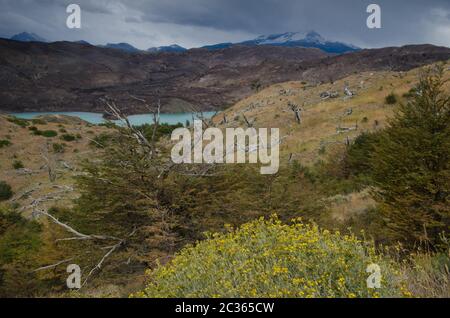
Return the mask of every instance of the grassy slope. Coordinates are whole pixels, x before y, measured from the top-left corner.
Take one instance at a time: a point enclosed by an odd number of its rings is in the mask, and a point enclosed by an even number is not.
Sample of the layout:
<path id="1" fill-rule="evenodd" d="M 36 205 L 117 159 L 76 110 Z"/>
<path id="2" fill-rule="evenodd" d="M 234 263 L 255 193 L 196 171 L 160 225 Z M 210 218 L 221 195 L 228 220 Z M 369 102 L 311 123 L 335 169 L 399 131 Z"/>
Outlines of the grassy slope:
<path id="1" fill-rule="evenodd" d="M 385 105 L 385 97 L 393 92 L 402 103 L 408 101 L 403 97 L 417 82 L 422 67 L 408 72 L 366 72 L 353 75 L 341 80 L 316 86 L 311 86 L 303 82 L 290 82 L 273 85 L 239 102 L 224 112 L 228 121 L 227 126 L 236 127 L 245 127 L 244 114 L 250 122 L 254 121 L 254 127 L 275 127 L 280 128 L 280 136 L 287 136 L 280 147 L 280 164 L 287 164 L 290 158 L 297 160 L 304 165 L 311 165 L 319 160 L 334 159 L 331 155 L 335 147 L 343 147 L 348 137 L 350 141 L 365 131 L 371 131 L 385 127 L 388 119 L 393 113 L 395 105 Z M 344 221 L 353 215 L 363 213 L 374 204 L 367 190 L 357 193 L 352 193 L 348 195 L 340 195 L 325 199 L 332 218 L 338 221 Z M 296 122 L 294 114 L 287 104 L 290 102 L 303 107 L 302 120 L 300 125 Z M 339 91 L 339 98 L 323 100 L 320 97 L 320 93 L 326 91 Z M 358 130 L 342 133 L 337 133 L 337 127 L 353 127 L 358 125 Z M 352 98 L 344 99 L 344 89 L 346 85 L 357 95 Z M 450 60 L 445 65 L 445 78 L 450 80 Z M 223 114 L 215 117 L 215 123 L 223 121 Z M 351 115 L 345 115 L 349 109 L 353 110 Z M 450 91 L 450 81 L 446 86 L 446 90 Z"/>
<path id="2" fill-rule="evenodd" d="M 14 123 L 9 122 L 5 116 L 0 116 L 0 140 L 8 139 L 13 144 L 0 149 L 0 180 L 5 181 L 11 185 L 15 195 L 12 199 L 22 207 L 27 206 L 35 199 L 51 193 L 61 191 L 60 186 L 73 186 L 73 176 L 80 172 L 76 170 L 79 163 L 83 158 L 94 158 L 96 149 L 89 145 L 90 139 L 104 131 L 104 127 L 91 126 L 81 120 L 68 118 L 60 118 L 53 122 L 48 122 L 44 124 L 34 124 L 30 122 L 30 126 L 34 126 L 41 130 L 53 130 L 58 132 L 58 136 L 51 138 L 36 136 L 27 128 L 23 128 Z M 42 154 L 47 155 L 57 172 L 57 178 L 54 182 L 50 182 L 45 160 Z M 62 194 L 58 204 L 63 205 L 70 202 L 70 199 L 77 195 L 75 191 Z M 83 138 L 68 142 L 61 140 L 60 136 L 66 133 L 74 135 L 80 134 Z M 15 160 L 21 161 L 26 169 L 33 173 L 25 173 L 21 170 L 15 170 L 12 165 Z M 66 144 L 64 153 L 54 153 L 52 143 Z M 25 216 L 29 216 L 32 210 L 28 208 L 23 211 Z M 56 201 L 51 201 L 47 205 L 54 205 Z M 29 195 L 22 195 L 33 190 Z M 59 132 L 64 128 L 67 132 Z M 39 207 L 45 207 L 45 203 Z"/>
<path id="3" fill-rule="evenodd" d="M 391 115 L 396 106 L 384 104 L 385 97 L 392 92 L 400 97 L 416 84 L 420 68 L 405 72 L 377 72 L 356 74 L 338 81 L 317 86 L 310 86 L 306 83 L 298 82 L 288 82 L 271 86 L 237 103 L 225 112 L 230 126 L 246 126 L 242 114 L 243 112 L 250 121 L 255 120 L 254 127 L 279 127 L 281 136 L 288 135 L 281 146 L 281 162 L 286 162 L 291 153 L 298 160 L 303 164 L 311 164 L 322 156 L 319 152 L 322 143 L 329 146 L 329 142 L 344 142 L 347 136 L 354 138 L 363 132 L 381 128 L 385 126 L 387 117 Z M 302 113 L 303 121 L 301 125 L 297 124 L 293 113 L 288 106 L 289 101 L 302 107 L 306 110 Z M 337 91 L 341 95 L 337 98 L 324 100 L 320 99 L 320 93 L 326 91 Z M 358 123 L 358 130 L 350 133 L 337 134 L 335 129 L 339 126 L 344 127 L 351 127 Z M 344 89 L 346 85 L 358 95 L 349 99 L 344 99 Z M 446 78 L 450 79 L 450 60 L 446 65 Z M 349 116 L 344 115 L 350 108 L 354 112 Z M 215 122 L 222 121 L 222 115 L 218 115 Z M 239 120 L 235 121 L 235 116 L 239 116 Z M 365 116 L 368 121 L 363 123 Z M 450 90 L 450 84 L 446 88 Z M 378 126 L 374 124 L 378 120 Z M 399 100 L 405 101 L 404 97 Z"/>

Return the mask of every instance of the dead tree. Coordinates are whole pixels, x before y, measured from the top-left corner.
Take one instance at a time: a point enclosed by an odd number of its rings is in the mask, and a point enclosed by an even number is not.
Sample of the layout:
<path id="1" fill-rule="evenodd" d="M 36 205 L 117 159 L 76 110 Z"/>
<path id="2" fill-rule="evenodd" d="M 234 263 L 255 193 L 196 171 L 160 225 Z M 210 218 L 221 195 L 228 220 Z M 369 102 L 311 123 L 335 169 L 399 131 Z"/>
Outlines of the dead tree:
<path id="1" fill-rule="evenodd" d="M 227 118 L 225 113 L 223 113 L 223 119 L 222 123 L 225 124 L 227 124 L 228 123 Z"/>
<path id="2" fill-rule="evenodd" d="M 122 127 L 117 127 L 118 132 L 122 137 L 137 141 L 132 144 L 132 148 L 136 144 L 137 149 L 136 153 L 140 156 L 138 161 L 145 160 L 149 160 L 149 165 L 158 172 L 158 178 L 162 178 L 172 172 L 195 177 L 207 177 L 216 175 L 216 168 L 220 165 L 216 164 L 182 165 L 177 165 L 171 162 L 165 162 L 161 160 L 157 156 L 159 144 L 156 141 L 156 130 L 159 124 L 160 107 L 160 103 L 157 104 L 156 112 L 153 112 L 153 132 L 149 140 L 138 128 L 134 127 L 113 100 L 109 98 L 104 98 L 103 101 L 109 113 L 118 121 L 122 123 Z M 59 220 L 47 210 L 40 207 L 42 203 L 52 200 L 59 200 L 64 191 L 71 191 L 67 187 L 59 191 L 34 200 L 29 207 L 33 210 L 33 214 L 46 216 L 51 222 L 67 231 L 70 235 L 66 237 L 58 239 L 57 242 L 70 241 L 90 241 L 98 243 L 97 248 L 102 251 L 102 255 L 96 262 L 89 271 L 83 282 L 82 287 L 84 287 L 92 277 L 102 269 L 104 265 L 111 256 L 124 248 L 129 240 L 133 236 L 141 230 L 141 225 L 137 225 L 129 234 L 124 237 L 119 237 L 107 234 L 94 234 L 84 233 L 78 230 L 69 224 Z M 161 228 L 162 235 L 170 235 L 169 219 L 171 216 L 171 211 L 156 204 L 158 212 L 158 217 L 165 226 Z M 73 255 L 52 264 L 46 265 L 35 270 L 38 271 L 51 269 L 75 259 Z M 204 126 L 212 125 L 214 121 L 208 121 L 200 111 L 199 116 Z M 106 184 L 114 184 L 106 175 L 104 178 L 97 178 L 99 182 Z M 145 100 L 134 96 L 133 98 L 141 101 L 149 110 L 153 110 Z M 141 189 L 137 189 L 141 195 L 155 201 L 148 193 L 142 193 Z M 252 128 L 254 121 L 252 122 L 244 115 L 243 115 L 248 126 Z M 276 141 L 279 145 L 284 137 Z M 109 147 L 102 146 L 107 152 Z M 254 149 L 246 149 L 247 153 Z M 195 147 L 195 143 L 192 143 L 191 148 Z M 272 148 L 273 144 L 267 146 Z"/>
<path id="3" fill-rule="evenodd" d="M 254 119 L 252 122 L 249 121 L 247 117 L 246 117 L 244 113 L 242 113 L 242 115 L 246 124 L 249 128 L 252 128 L 255 121 Z"/>
<path id="4" fill-rule="evenodd" d="M 132 236 L 136 233 L 137 229 L 135 229 L 125 238 L 120 238 L 113 236 L 105 235 L 101 235 L 85 234 L 80 232 L 69 225 L 60 221 L 46 210 L 39 210 L 38 213 L 46 216 L 54 223 L 63 228 L 74 236 L 56 240 L 59 241 L 70 241 L 81 240 L 85 241 L 88 240 L 97 241 L 114 242 L 114 244 L 101 249 L 106 249 L 107 251 L 101 258 L 95 266 L 90 270 L 83 283 L 81 287 L 85 286 L 93 274 L 101 269 L 105 261 L 109 257 L 126 243 L 126 240 Z M 35 269 L 34 272 L 54 268 L 70 261 L 74 258 L 70 258 L 65 260 L 60 261 L 54 264 L 48 265 Z"/>
<path id="5" fill-rule="evenodd" d="M 149 142 L 142 132 L 131 124 L 128 119 L 126 115 L 124 115 L 120 109 L 116 104 L 115 101 L 109 98 L 103 98 L 102 100 L 105 104 L 107 108 L 107 113 L 113 116 L 125 126 L 131 134 L 131 136 L 135 138 L 139 145 L 141 145 L 144 150 L 148 155 L 151 159 L 155 153 L 155 142 L 156 132 L 159 124 L 160 108 L 160 102 L 158 102 L 157 111 L 158 112 L 154 113 L 149 106 L 148 109 L 152 111 L 153 117 L 153 130 L 151 142 Z M 143 102 L 147 107 L 148 105 L 144 99 L 137 99 Z M 137 98 L 132 96 L 132 98 Z"/>
<path id="6" fill-rule="evenodd" d="M 293 103 L 289 102 L 288 105 L 289 107 L 294 113 L 296 121 L 299 124 L 301 124 L 302 120 L 301 118 L 301 114 L 302 108 L 297 105 Z"/>
<path id="7" fill-rule="evenodd" d="M 56 180 L 57 176 L 55 166 L 54 158 L 52 158 L 49 154 L 48 148 L 49 146 L 47 143 L 46 146 L 41 149 L 41 155 L 45 162 L 45 165 L 42 167 L 47 169 L 50 182 L 54 182 Z"/>

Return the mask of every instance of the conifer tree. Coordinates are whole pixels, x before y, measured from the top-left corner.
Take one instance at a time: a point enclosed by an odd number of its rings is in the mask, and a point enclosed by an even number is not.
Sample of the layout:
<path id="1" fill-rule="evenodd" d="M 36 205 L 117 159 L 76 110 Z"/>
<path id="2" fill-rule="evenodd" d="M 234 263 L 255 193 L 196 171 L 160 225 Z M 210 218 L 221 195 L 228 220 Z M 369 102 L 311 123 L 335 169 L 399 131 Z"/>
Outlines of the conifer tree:
<path id="1" fill-rule="evenodd" d="M 419 83 L 415 89 L 415 97 L 406 104 L 401 104 L 393 117 L 389 122 L 390 126 L 381 136 L 370 159 L 374 181 L 376 186 L 375 195 L 376 199 L 380 205 L 380 210 L 387 228 L 394 238 L 412 245 L 426 242 L 435 248 L 443 241 L 441 236 L 444 232 L 449 238 L 450 212 L 450 101 L 449 95 L 445 90 L 444 72 L 442 66 L 427 70 L 421 75 Z"/>

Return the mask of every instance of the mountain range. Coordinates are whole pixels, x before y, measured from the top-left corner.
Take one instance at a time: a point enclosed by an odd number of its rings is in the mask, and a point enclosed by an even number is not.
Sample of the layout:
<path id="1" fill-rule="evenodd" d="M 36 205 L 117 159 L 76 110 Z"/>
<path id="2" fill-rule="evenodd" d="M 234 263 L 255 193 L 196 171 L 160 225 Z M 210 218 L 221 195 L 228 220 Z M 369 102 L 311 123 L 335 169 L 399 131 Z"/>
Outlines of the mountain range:
<path id="1" fill-rule="evenodd" d="M 361 49 L 353 45 L 335 41 L 330 41 L 325 39 L 318 33 L 314 31 L 310 31 L 306 32 L 289 32 L 257 37 L 256 39 L 235 43 L 220 43 L 201 47 L 210 50 L 217 50 L 227 48 L 238 45 L 251 46 L 259 46 L 268 45 L 272 46 L 295 47 L 318 48 L 329 53 L 343 53 L 355 51 Z M 187 49 L 174 43 L 173 45 L 167 46 L 153 47 L 148 49 L 147 52 L 153 53 L 172 52 L 182 52 L 187 51 Z M 11 40 L 29 42 L 33 41 L 38 42 L 47 42 L 46 40 L 33 33 L 23 32 L 12 37 Z M 127 43 L 109 43 L 103 47 L 118 49 L 130 53 L 137 53 L 142 51 Z"/>
<path id="2" fill-rule="evenodd" d="M 219 50 L 212 50 L 205 48 L 192 49 L 177 53 L 152 54 L 147 52 L 129 53 L 122 50 L 71 42 L 44 43 L 40 42 L 23 42 L 0 39 L 0 111 L 83 111 L 104 112 L 104 106 L 100 100 L 106 96 L 113 98 L 126 114 L 147 113 L 147 108 L 132 98 L 130 94 L 147 100 L 150 105 L 155 105 L 160 99 L 163 112 L 173 112 L 199 110 L 221 110 L 254 93 L 255 88 L 290 81 L 302 81 L 310 85 L 338 80 L 352 74 L 367 71 L 404 71 L 431 63 L 450 59 L 450 48 L 422 45 L 361 50 L 335 55 L 316 48 L 293 47 L 266 45 L 235 45 Z M 257 40 L 261 43 L 274 40 L 262 37 Z"/>

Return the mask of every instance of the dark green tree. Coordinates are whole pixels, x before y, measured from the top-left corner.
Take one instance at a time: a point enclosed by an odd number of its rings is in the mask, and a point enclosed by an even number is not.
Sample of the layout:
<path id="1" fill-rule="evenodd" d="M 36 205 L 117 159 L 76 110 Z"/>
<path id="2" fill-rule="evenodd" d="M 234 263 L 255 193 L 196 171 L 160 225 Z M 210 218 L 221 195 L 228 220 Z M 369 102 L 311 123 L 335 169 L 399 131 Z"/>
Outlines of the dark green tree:
<path id="1" fill-rule="evenodd" d="M 374 148 L 370 161 L 372 169 L 372 175 L 376 186 L 375 197 L 379 204 L 381 214 L 388 230 L 393 237 L 406 243 L 410 246 L 420 243 L 426 243 L 434 247 L 438 246 L 443 232 L 448 237 L 450 221 L 450 199 L 449 195 L 450 187 L 450 96 L 445 90 L 442 66 L 427 70 L 421 75 L 414 99 L 405 104 L 401 104 L 389 123 L 389 127 L 380 137 Z"/>
<path id="2" fill-rule="evenodd" d="M 10 199 L 12 197 L 13 193 L 10 185 L 3 181 L 0 181 L 0 201 L 2 201 Z"/>

